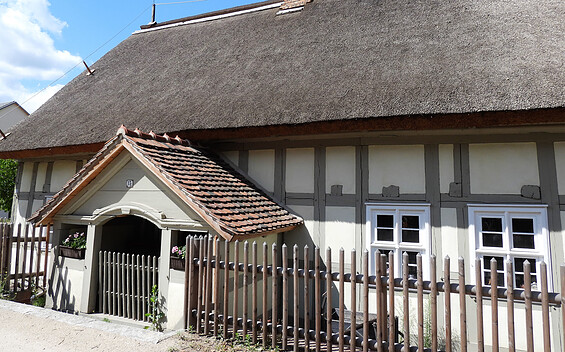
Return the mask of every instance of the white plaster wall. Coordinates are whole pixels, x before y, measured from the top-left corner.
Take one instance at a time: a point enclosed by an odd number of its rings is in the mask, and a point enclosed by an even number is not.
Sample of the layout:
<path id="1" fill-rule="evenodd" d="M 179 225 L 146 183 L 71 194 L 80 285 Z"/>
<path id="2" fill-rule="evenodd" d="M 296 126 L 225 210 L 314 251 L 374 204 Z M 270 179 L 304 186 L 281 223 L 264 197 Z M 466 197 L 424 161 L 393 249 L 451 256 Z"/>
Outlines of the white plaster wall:
<path id="1" fill-rule="evenodd" d="M 263 254 L 263 243 L 267 243 L 267 259 L 268 265 L 272 265 L 272 244 L 279 242 L 279 234 L 271 234 L 263 237 L 253 238 L 249 240 L 249 264 L 252 264 L 252 245 L 253 241 L 257 242 L 257 248 L 258 264 L 262 266 Z M 229 277 L 228 315 L 233 315 L 234 293 L 233 295 L 234 281 L 234 272 L 230 270 Z M 238 285 L 238 315 L 241 319 L 243 312 L 243 276 L 240 270 Z M 261 310 L 263 297 L 262 290 L 262 273 L 259 278 L 257 294 L 258 300 L 258 315 L 262 314 Z M 267 299 L 269 308 L 271 306 L 272 296 L 272 281 L 269 276 Z M 239 264 L 244 262 L 243 250 L 244 248 L 244 241 L 239 242 Z M 279 243 L 277 246 L 277 266 L 281 266 L 282 251 L 282 247 Z M 235 243 L 231 241 L 230 246 L 229 261 L 234 261 L 235 253 Z M 249 316 L 251 316 L 251 285 L 248 288 Z M 292 259 L 293 250 L 291 245 L 287 247 L 288 258 Z M 225 260 L 224 253 L 224 244 L 222 244 L 219 256 L 221 260 Z M 223 291 L 224 276 L 222 272 L 220 279 L 221 286 Z M 279 298 L 282 294 L 282 286 L 279 286 L 278 290 Z M 249 273 L 248 279 L 251 284 L 251 274 Z M 220 305 L 223 307 L 223 300 Z"/>
<path id="2" fill-rule="evenodd" d="M 459 244 L 457 224 L 456 209 L 450 208 L 441 208 L 441 221 L 442 225 L 441 230 L 441 257 L 438 257 L 436 261 L 440 269 L 443 268 L 443 258 L 448 255 L 450 258 L 450 264 L 451 272 L 458 272 L 458 263 L 457 261 L 459 256 L 463 256 L 465 259 L 469 257 L 468 253 L 460 253 L 458 248 Z"/>
<path id="3" fill-rule="evenodd" d="M 260 185 L 268 191 L 273 193 L 274 187 L 274 175 L 275 151 L 271 149 L 272 150 L 253 150 L 249 151 L 248 166 L 248 175 Z"/>
<path id="4" fill-rule="evenodd" d="M 345 263 L 350 263 L 350 251 L 354 248 L 356 243 L 355 234 L 355 207 L 326 207 L 326 219 L 325 226 L 326 248 L 329 247 L 332 251 L 332 262 L 337 263 L 338 261 L 340 248 L 345 249 Z"/>
<path id="5" fill-rule="evenodd" d="M 169 276 L 170 279 L 168 290 L 168 295 L 166 304 L 167 308 L 167 322 L 166 327 L 167 329 L 176 330 L 183 328 L 183 318 L 184 296 L 184 271 L 170 269 Z"/>
<path id="6" fill-rule="evenodd" d="M 443 144 L 439 146 L 439 163 L 440 185 L 440 193 L 449 193 L 449 186 L 451 182 L 454 182 L 454 166 L 453 149 L 453 145 L 449 144 Z"/>
<path id="7" fill-rule="evenodd" d="M 355 194 L 356 173 L 355 154 L 355 147 L 328 147 L 326 150 L 326 193 L 331 193 L 331 185 L 343 185 L 343 194 Z"/>
<path id="8" fill-rule="evenodd" d="M 76 172 L 76 161 L 63 160 L 59 160 L 54 162 L 52 175 L 51 182 L 51 192 L 58 192 L 71 178 Z"/>
<path id="9" fill-rule="evenodd" d="M 48 298 L 46 304 L 47 307 L 59 310 L 68 310 L 74 312 L 79 311 L 81 304 L 81 298 L 84 272 L 80 269 L 84 266 L 84 260 L 61 257 L 57 257 L 60 264 L 52 267 L 53 272 L 48 275 L 50 281 L 52 277 L 53 282 L 49 284 L 51 289 L 48 292 Z M 53 252 L 51 252 L 49 257 L 53 258 Z"/>
<path id="10" fill-rule="evenodd" d="M 137 203 L 146 205 L 161 211 L 170 219 L 186 219 L 188 218 L 197 219 L 198 217 L 187 209 L 183 209 L 167 196 L 168 192 L 165 187 L 158 182 L 150 175 L 145 172 L 135 161 L 131 160 L 123 168 L 118 171 L 96 192 L 89 198 L 81 199 L 76 202 L 81 205 L 72 213 L 76 215 L 92 215 L 95 210 L 111 205 L 117 204 L 130 205 Z M 132 188 L 126 188 L 126 182 L 129 179 L 135 180 Z"/>
<path id="11" fill-rule="evenodd" d="M 2 109 L 0 115 L 0 128 L 3 132 L 7 132 L 10 128 L 23 120 L 29 115 L 19 105 L 13 104 Z"/>
<path id="12" fill-rule="evenodd" d="M 31 187 L 31 182 L 33 170 L 33 162 L 24 162 L 21 181 L 20 188 L 19 192 L 29 192 Z"/>
<path id="13" fill-rule="evenodd" d="M 285 174 L 286 188 L 286 192 L 301 193 L 314 193 L 314 148 L 290 148 L 286 150 L 286 169 Z"/>
<path id="14" fill-rule="evenodd" d="M 522 185 L 539 185 L 539 178 L 537 156 L 537 152 L 535 143 L 491 143 L 487 144 L 469 144 L 469 152 L 471 193 L 482 194 L 520 194 Z"/>
<path id="15" fill-rule="evenodd" d="M 38 166 L 38 170 L 35 187 L 35 191 L 39 192 L 43 191 L 43 187 L 45 183 L 47 167 L 47 163 L 45 162 L 40 162 Z"/>
<path id="16" fill-rule="evenodd" d="M 239 151 L 226 151 L 222 152 L 222 155 L 233 164 L 236 165 L 238 165 L 239 159 Z"/>
<path id="17" fill-rule="evenodd" d="M 320 246 L 320 238 L 317 237 L 314 232 L 314 206 L 298 206 L 294 205 L 289 207 L 290 209 L 304 219 L 304 225 L 300 226 L 295 229 L 284 234 L 284 241 L 288 244 L 296 244 L 302 249 L 306 244 L 312 249 L 314 244 Z"/>
<path id="18" fill-rule="evenodd" d="M 518 351 L 526 351 L 526 344 L 527 332 L 525 324 L 525 311 L 524 304 L 520 303 L 515 303 L 514 323 L 515 327 L 515 346 Z M 534 351 L 543 351 L 542 317 L 541 306 L 538 304 L 534 304 L 532 313 L 533 321 L 533 325 Z M 500 347 L 504 348 L 508 348 L 508 329 L 507 308 L 504 301 L 500 301 L 498 307 L 498 322 L 499 326 L 498 333 Z M 492 313 L 491 302 L 487 299 L 483 305 L 483 321 L 485 344 L 487 346 L 492 346 Z M 550 331 L 556 328 L 552 325 L 557 325 L 556 315 L 551 314 L 550 321 Z M 555 339 L 557 334 L 551 334 L 555 344 L 559 343 Z M 468 315 L 472 315 L 476 310 L 468 310 Z M 469 333 L 471 337 L 471 341 L 476 341 L 476 337 Z M 551 350 L 558 351 L 560 348 Z"/>
<path id="19" fill-rule="evenodd" d="M 554 145 L 555 158 L 557 173 L 558 190 L 559 194 L 565 194 L 565 142 L 555 142 Z"/>
<path id="20" fill-rule="evenodd" d="M 369 146 L 369 192 L 378 194 L 382 193 L 382 187 L 387 187 L 391 185 L 399 186 L 401 193 L 425 193 L 425 177 L 424 154 L 424 145 L 401 145 L 399 146 Z"/>

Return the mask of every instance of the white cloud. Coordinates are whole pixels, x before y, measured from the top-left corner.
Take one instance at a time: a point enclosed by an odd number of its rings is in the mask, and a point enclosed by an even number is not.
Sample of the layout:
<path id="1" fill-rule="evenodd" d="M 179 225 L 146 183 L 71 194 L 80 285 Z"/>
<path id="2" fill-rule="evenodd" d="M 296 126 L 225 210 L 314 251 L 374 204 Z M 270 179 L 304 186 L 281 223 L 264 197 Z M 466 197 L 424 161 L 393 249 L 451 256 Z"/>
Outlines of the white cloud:
<path id="1" fill-rule="evenodd" d="M 48 83 L 60 77 L 76 64 L 81 62 L 81 58 L 66 51 L 56 49 L 52 35 L 60 35 L 67 24 L 63 21 L 54 17 L 49 10 L 49 2 L 45 0 L 9 0 L 0 3 L 0 41 L 2 48 L 0 52 L 0 102 L 15 100 L 21 104 L 40 89 L 25 87 L 23 80 L 29 80 L 45 81 Z M 31 101 L 23 105 L 29 112 L 33 111 L 51 96 L 60 89 L 62 85 L 56 85 L 43 91 Z"/>

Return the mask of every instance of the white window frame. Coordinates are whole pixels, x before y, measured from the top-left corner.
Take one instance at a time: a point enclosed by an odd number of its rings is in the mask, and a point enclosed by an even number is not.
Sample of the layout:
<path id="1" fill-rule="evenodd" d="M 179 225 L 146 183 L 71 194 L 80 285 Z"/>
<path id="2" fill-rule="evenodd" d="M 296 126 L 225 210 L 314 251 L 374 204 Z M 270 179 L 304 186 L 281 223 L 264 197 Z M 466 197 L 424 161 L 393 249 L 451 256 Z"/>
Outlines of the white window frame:
<path id="1" fill-rule="evenodd" d="M 471 273 L 475 273 L 475 258 L 481 258 L 485 255 L 503 257 L 504 261 L 503 267 L 504 277 L 504 283 L 497 282 L 499 287 L 506 287 L 506 260 L 512 259 L 514 273 L 516 271 L 513 258 L 536 258 L 536 274 L 539 286 L 540 263 L 542 259 L 547 264 L 548 280 L 548 287 L 551 292 L 553 288 L 552 278 L 551 257 L 547 216 L 547 205 L 468 205 L 469 225 L 469 240 L 470 252 L 472 260 L 470 262 Z M 531 249 L 511 248 L 512 237 L 512 233 L 510 229 L 511 218 L 530 218 L 534 219 L 534 243 L 535 249 Z M 502 218 L 503 242 L 503 247 L 486 247 L 482 245 L 482 237 L 480 234 L 481 217 L 485 217 Z M 477 284 L 475 275 L 471 275 L 473 284 Z M 481 277 L 483 277 L 483 272 L 484 268 L 481 268 Z M 514 286 L 516 286 L 515 280 L 514 276 Z M 487 282 L 482 284 L 488 286 Z"/>
<path id="2" fill-rule="evenodd" d="M 370 203 L 366 205 L 366 248 L 369 252 L 371 274 L 375 275 L 375 260 L 373 252 L 376 249 L 392 250 L 395 256 L 394 269 L 394 273 L 395 277 L 401 277 L 402 273 L 402 253 L 405 251 L 412 251 L 421 253 L 422 257 L 422 266 L 424 279 L 429 279 L 429 259 L 431 251 L 430 205 L 421 203 L 416 204 L 410 203 Z M 419 242 L 401 242 L 401 222 L 400 220 L 403 215 L 415 215 L 419 216 L 420 225 Z M 394 220 L 393 241 L 378 241 L 376 238 L 377 215 L 394 215 Z"/>

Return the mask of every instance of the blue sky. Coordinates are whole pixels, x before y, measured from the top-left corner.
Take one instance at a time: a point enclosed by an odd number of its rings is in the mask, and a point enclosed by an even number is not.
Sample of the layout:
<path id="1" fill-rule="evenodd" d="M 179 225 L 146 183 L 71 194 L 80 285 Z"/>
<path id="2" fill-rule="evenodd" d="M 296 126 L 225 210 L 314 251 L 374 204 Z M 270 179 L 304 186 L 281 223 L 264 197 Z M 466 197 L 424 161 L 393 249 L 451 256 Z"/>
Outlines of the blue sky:
<path id="1" fill-rule="evenodd" d="M 90 65 L 144 24 L 150 23 L 152 0 L 120 0 L 116 1 L 102 0 L 0 0 L 0 103 L 15 100 L 31 113 L 85 68 L 81 63 L 83 59 Z M 156 21 L 160 22 L 255 2 L 257 0 L 209 0 L 188 2 L 180 0 L 156 0 Z"/>

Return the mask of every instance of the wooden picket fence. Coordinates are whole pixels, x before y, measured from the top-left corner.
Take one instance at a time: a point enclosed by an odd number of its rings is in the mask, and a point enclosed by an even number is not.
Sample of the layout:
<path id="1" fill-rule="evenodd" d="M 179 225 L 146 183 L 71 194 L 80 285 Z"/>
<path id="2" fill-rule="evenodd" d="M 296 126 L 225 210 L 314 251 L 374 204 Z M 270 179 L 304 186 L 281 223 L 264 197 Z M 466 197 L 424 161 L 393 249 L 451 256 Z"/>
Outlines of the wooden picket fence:
<path id="1" fill-rule="evenodd" d="M 541 291 L 532 291 L 529 264 L 525 264 L 525 289 L 514 289 L 511 278 L 507 283 L 507 288 L 499 287 L 495 290 L 481 284 L 481 263 L 477 258 L 475 274 L 477 285 L 466 285 L 465 264 L 461 257 L 458 262 L 458 283 L 444 284 L 451 281 L 449 256 L 444 259 L 443 276 L 445 281 L 424 281 L 422 275 L 422 257 L 417 255 L 417 274 L 415 279 L 409 276 L 408 255 L 403 256 L 402 277 L 394 278 L 394 254 L 375 256 L 376 276 L 369 275 L 369 254 L 364 250 L 361 259 L 361 274 L 353 275 L 345 272 L 345 251 L 339 250 L 338 272 L 332 270 L 332 251 L 326 250 L 326 270 L 322 271 L 320 250 L 317 246 L 312 253 L 306 246 L 301 257 L 296 245 L 290 257 L 286 244 L 279 250 L 275 244 L 270 250 L 264 243 L 259 263 L 257 244 L 244 243 L 242 259 L 238 242 L 233 246 L 212 239 L 187 237 L 187 250 L 185 276 L 185 327 L 207 335 L 230 337 L 248 337 L 251 343 L 273 348 L 321 351 L 343 350 L 382 351 L 439 351 L 438 331 L 444 330 L 445 351 L 459 350 L 467 351 L 470 333 L 476 336 L 478 351 L 485 351 L 485 341 L 483 321 L 483 300 L 490 300 L 492 315 L 490 351 L 499 351 L 499 305 L 506 304 L 508 313 L 508 345 L 510 351 L 515 351 L 517 336 L 527 339 L 527 351 L 534 351 L 534 337 L 542 338 L 545 352 L 551 351 L 549 306 L 562 308 L 565 295 L 548 292 L 547 265 L 541 262 L 541 272 L 537 273 Z M 477 301 L 476 318 L 478 325 L 476 331 L 468 331 L 467 322 L 466 296 L 471 296 Z M 514 321 L 517 301 L 525 306 L 526 331 L 515 332 Z M 542 334 L 533 332 L 532 308 L 535 301 L 541 303 L 542 315 Z M 457 347 L 453 338 L 452 319 L 452 299 L 458 301 L 460 318 Z M 349 286 L 350 294 L 349 311 L 345 307 L 345 294 L 338 294 L 337 306 L 332 306 L 332 286 L 334 282 L 341 293 Z M 402 300 L 402 329 L 397 329 L 394 314 L 397 300 Z M 424 332 L 424 297 L 429 302 L 429 316 L 430 331 Z M 437 278 L 436 258 L 432 255 L 430 259 L 430 277 Z M 417 331 L 409 331 L 412 312 L 416 312 Z M 356 273 L 356 253 L 354 249 L 351 253 L 351 272 Z M 375 314 L 369 314 L 370 292 L 374 293 Z M 508 262 L 505 269 L 510 279 L 513 274 L 512 265 Z M 438 312 L 444 315 L 444 326 L 438 326 Z M 361 312 L 356 311 L 359 288 Z M 496 273 L 496 260 L 490 262 L 492 271 Z M 565 277 L 565 264 L 560 267 L 561 277 Z M 411 307 L 411 297 L 417 299 L 416 307 Z M 234 261 L 226 261 L 232 249 Z M 561 293 L 565 292 L 565 280 L 562 280 Z M 493 286 L 497 284 L 497 276 L 493 274 Z M 280 258 L 282 266 L 273 265 Z M 437 302 L 441 295 L 444 306 Z M 561 309 L 562 316 L 565 321 L 565 311 Z M 240 289 L 243 297 L 239 300 Z M 565 327 L 562 333 L 565 339 Z"/>
<path id="2" fill-rule="evenodd" d="M 3 286 L 3 290 L 8 291 L 17 292 L 30 290 L 33 288 L 45 288 L 46 280 L 46 272 L 43 268 L 47 268 L 49 235 L 50 230 L 49 226 L 45 227 L 34 227 L 27 224 L 23 227 L 19 224 L 14 234 L 12 225 L 8 223 L 2 223 L 0 226 L 0 281 Z"/>
<path id="3" fill-rule="evenodd" d="M 158 288 L 158 260 L 157 256 L 130 254 L 104 251 L 99 251 L 99 267 L 98 271 L 99 277 L 99 310 L 105 314 L 117 316 L 143 321 L 148 321 L 147 313 L 150 313 L 151 305 L 150 299 L 154 285 Z"/>

